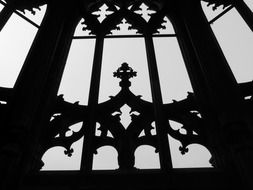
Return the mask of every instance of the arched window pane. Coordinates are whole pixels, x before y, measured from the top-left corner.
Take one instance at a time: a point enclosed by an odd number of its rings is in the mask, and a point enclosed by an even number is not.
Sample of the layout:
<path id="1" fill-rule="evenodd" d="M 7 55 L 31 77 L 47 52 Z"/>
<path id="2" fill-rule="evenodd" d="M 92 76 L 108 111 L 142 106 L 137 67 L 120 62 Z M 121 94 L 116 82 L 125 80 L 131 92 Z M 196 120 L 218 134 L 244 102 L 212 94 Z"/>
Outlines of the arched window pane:
<path id="1" fill-rule="evenodd" d="M 179 100 L 183 99 L 187 97 L 187 92 L 192 92 L 192 88 L 190 82 L 184 63 L 180 49 L 176 38 L 172 37 L 160 38 L 162 37 L 155 37 L 154 40 L 155 49 L 156 55 L 160 81 L 163 100 L 164 103 L 172 102 L 172 100 Z"/>
<path id="2" fill-rule="evenodd" d="M 252 32 L 250 29 L 236 10 L 234 7 L 233 9 L 214 22 L 211 26 L 227 60 L 238 83 L 251 81 L 253 78 L 253 67 L 252 63 L 253 55 L 251 50 L 253 49 L 253 39 Z M 203 9 L 207 17 L 211 8 L 206 7 L 203 3 Z"/>
<path id="3" fill-rule="evenodd" d="M 212 167 L 209 161 L 211 159 L 211 155 L 209 151 L 203 146 L 198 144 L 192 144 L 187 147 L 189 150 L 187 153 L 183 154 L 179 151 L 179 147 L 181 146 L 181 143 L 170 136 L 169 135 L 169 140 L 172 158 L 173 169 L 174 168 L 195 168 Z"/>
<path id="4" fill-rule="evenodd" d="M 117 155 L 118 155 L 116 150 L 113 147 L 107 146 L 103 147 L 102 147 L 97 150 L 97 154 L 94 155 L 93 164 L 93 170 L 103 170 L 118 169 L 119 165 L 118 167 Z"/>
<path id="5" fill-rule="evenodd" d="M 135 167 L 139 169 L 156 169 L 160 168 L 160 164 L 159 157 L 158 153 L 155 152 L 155 148 L 152 147 L 147 145 L 143 145 L 143 146 L 138 147 L 135 152 Z"/>
<path id="6" fill-rule="evenodd" d="M 71 46 L 65 69 L 63 75 L 58 93 L 58 95 L 62 94 L 65 101 L 72 103 L 78 102 L 82 105 L 87 105 L 88 103 L 89 88 L 91 75 L 92 62 L 94 53 L 95 39 L 86 39 L 84 40 L 73 40 Z M 45 163 L 43 170 L 80 170 L 81 157 L 83 144 L 83 138 L 73 144 L 71 147 L 74 151 L 73 156 L 69 157 L 64 154 L 64 147 L 56 147 L 52 148 L 44 154 L 43 159 Z M 83 124 L 79 123 L 79 127 L 78 132 Z M 71 129 L 69 132 L 71 133 Z M 61 160 L 61 162 L 58 161 Z"/>
<path id="7" fill-rule="evenodd" d="M 63 170 L 80 170 L 81 156 L 83 140 L 83 138 L 73 144 L 72 147 L 74 151 L 72 155 L 70 157 L 65 154 L 64 153 L 65 149 L 62 147 L 54 147 L 50 149 L 46 152 L 42 158 L 42 160 L 44 163 L 44 165 L 42 169 L 40 169 L 45 171 L 56 170 L 58 171 Z"/>
<path id="8" fill-rule="evenodd" d="M 0 65 L 0 86 L 9 87 L 13 87 L 17 77 L 32 43 L 38 29 L 15 14 L 13 14 L 3 29 L 0 34 L 0 50 L 1 54 L 0 59 L 1 64 Z"/>
<path id="9" fill-rule="evenodd" d="M 66 101 L 73 102 L 79 101 L 80 104 L 87 105 L 89 92 L 91 74 L 92 64 L 94 52 L 95 43 L 95 39 L 84 39 L 80 40 L 73 40 L 71 46 L 69 54 L 64 72 L 58 94 L 63 94 Z"/>

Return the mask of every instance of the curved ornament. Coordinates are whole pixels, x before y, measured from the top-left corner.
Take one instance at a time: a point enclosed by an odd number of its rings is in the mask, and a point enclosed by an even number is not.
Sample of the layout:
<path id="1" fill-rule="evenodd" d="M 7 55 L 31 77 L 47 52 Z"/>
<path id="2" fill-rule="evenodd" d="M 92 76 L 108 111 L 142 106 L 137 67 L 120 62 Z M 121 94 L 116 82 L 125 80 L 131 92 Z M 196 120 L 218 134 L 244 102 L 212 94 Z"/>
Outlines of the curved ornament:
<path id="1" fill-rule="evenodd" d="M 94 134 L 93 147 L 93 153 L 96 153 L 100 147 L 108 145 L 114 147 L 118 153 L 118 163 L 121 170 L 130 170 L 134 169 L 135 160 L 134 151 L 140 146 L 145 145 L 149 145 L 155 148 L 158 153 L 158 136 L 150 132 L 156 127 L 153 125 L 155 122 L 153 103 L 144 100 L 139 96 L 134 95 L 130 90 L 131 83 L 129 79 L 137 76 L 137 74 L 127 63 L 123 63 L 119 69 L 112 74 L 121 80 L 118 85 L 122 88 L 116 96 L 110 96 L 111 99 L 105 102 L 98 104 L 95 115 L 95 122 L 101 126 L 97 129 L 101 131 L 99 135 Z M 191 144 L 196 143 L 206 146 L 208 149 L 208 145 L 205 141 L 205 121 L 199 116 L 197 106 L 192 93 L 190 93 L 186 99 L 179 101 L 175 101 L 170 104 L 164 104 L 163 109 L 164 115 L 168 122 L 167 124 L 168 134 L 181 142 L 182 146 L 179 148 L 182 154 L 186 153 L 188 150 L 187 146 Z M 48 136 L 45 141 L 44 151 L 55 146 L 62 146 L 66 148 L 65 152 L 69 157 L 73 152 L 71 145 L 84 136 L 85 139 L 85 127 L 80 129 L 78 132 L 74 132 L 69 136 L 66 135 L 71 126 L 79 122 L 88 123 L 88 113 L 87 106 L 83 106 L 76 103 L 72 104 L 64 101 L 63 97 L 59 95 L 55 108 L 54 114 L 50 122 Z M 125 104 L 131 108 L 129 113 L 131 118 L 130 124 L 126 127 L 123 126 L 120 118 L 122 114 L 121 109 Z M 181 130 L 184 129 L 185 133 L 181 133 L 180 129 L 173 129 L 170 125 L 169 121 L 175 121 L 182 124 Z"/>

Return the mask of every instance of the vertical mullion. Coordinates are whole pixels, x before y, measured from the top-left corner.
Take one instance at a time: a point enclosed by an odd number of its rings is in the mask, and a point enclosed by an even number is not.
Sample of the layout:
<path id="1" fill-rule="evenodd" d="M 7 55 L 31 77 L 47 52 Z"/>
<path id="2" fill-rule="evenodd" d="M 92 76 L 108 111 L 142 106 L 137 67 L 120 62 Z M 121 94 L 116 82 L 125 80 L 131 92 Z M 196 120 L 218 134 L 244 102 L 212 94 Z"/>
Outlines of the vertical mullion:
<path id="1" fill-rule="evenodd" d="M 168 126 L 165 119 L 163 115 L 163 111 L 162 106 L 163 105 L 158 72 L 157 64 L 155 54 L 154 46 L 152 36 L 152 34 L 144 34 L 146 49 L 148 65 L 150 79 L 152 95 L 153 102 L 154 106 L 155 120 L 157 133 L 158 137 L 158 141 L 159 155 L 161 168 L 163 171 L 167 171 L 172 168 L 172 164 L 168 139 L 167 131 L 166 126 Z"/>
<path id="2" fill-rule="evenodd" d="M 100 80 L 101 76 L 102 58 L 103 54 L 104 36 L 102 35 L 97 35 L 94 55 L 93 62 L 92 74 L 91 79 L 89 96 L 88 105 L 89 114 L 88 115 L 89 119 L 87 124 L 83 124 L 84 129 L 85 129 L 83 145 L 83 150 L 81 162 L 81 171 L 88 172 L 92 171 L 93 157 L 93 141 L 95 133 L 96 123 L 95 112 L 96 114 L 96 107 L 98 104 L 99 92 Z"/>

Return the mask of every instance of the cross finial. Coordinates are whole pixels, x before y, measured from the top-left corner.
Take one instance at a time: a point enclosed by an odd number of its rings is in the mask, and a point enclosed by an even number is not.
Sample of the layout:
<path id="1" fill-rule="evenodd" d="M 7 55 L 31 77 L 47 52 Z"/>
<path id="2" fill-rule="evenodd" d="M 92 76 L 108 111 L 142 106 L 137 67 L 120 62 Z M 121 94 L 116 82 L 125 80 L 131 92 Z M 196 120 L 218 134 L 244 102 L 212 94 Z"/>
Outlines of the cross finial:
<path id="1" fill-rule="evenodd" d="M 121 67 L 118 68 L 116 72 L 113 72 L 113 76 L 121 79 L 120 86 L 123 87 L 129 87 L 131 86 L 131 82 L 129 80 L 130 78 L 135 77 L 137 76 L 137 72 L 132 70 L 132 68 L 128 66 L 128 64 L 124 62 L 125 63 L 122 63 Z"/>

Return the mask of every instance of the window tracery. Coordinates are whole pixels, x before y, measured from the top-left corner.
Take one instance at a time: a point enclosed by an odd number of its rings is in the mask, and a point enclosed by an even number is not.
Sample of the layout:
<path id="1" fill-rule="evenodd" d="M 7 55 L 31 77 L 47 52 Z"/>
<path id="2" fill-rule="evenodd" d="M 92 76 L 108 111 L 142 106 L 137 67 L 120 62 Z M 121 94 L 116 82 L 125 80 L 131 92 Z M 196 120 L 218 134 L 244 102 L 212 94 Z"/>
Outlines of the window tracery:
<path id="1" fill-rule="evenodd" d="M 95 154 L 97 149 L 103 146 L 113 146 L 119 154 L 118 163 L 121 170 L 130 170 L 134 169 L 135 162 L 134 159 L 134 152 L 139 146 L 146 145 L 153 146 L 158 152 L 157 138 L 157 134 L 152 132 L 154 128 L 154 116 L 152 103 L 143 100 L 138 96 L 134 95 L 129 89 L 131 85 L 129 79 L 136 76 L 136 73 L 125 63 L 114 73 L 114 77 L 120 78 L 121 91 L 115 96 L 111 96 L 110 100 L 101 103 L 97 105 L 98 109 L 96 120 L 99 132 L 96 136 L 92 146 Z M 204 126 L 205 128 L 204 120 L 198 116 L 198 112 L 195 106 L 193 95 L 189 94 L 188 98 L 184 100 L 163 105 L 163 110 L 168 118 L 167 129 L 169 134 L 174 138 L 180 141 L 182 145 L 179 149 L 183 155 L 188 151 L 187 146 L 196 143 L 204 145 L 208 147 L 204 140 L 205 133 Z M 89 121 L 82 119 L 84 118 L 88 118 L 87 106 L 83 106 L 66 102 L 60 96 L 59 98 L 58 111 L 54 111 L 57 113 L 50 122 L 50 130 L 57 132 L 49 136 L 47 139 L 51 139 L 50 147 L 58 145 L 64 146 L 66 149 L 65 154 L 71 156 L 73 152 L 71 145 L 83 136 L 85 130 L 86 124 L 82 125 L 82 128 L 78 131 L 74 131 L 69 128 L 75 123 L 83 121 L 85 124 Z M 122 108 L 127 105 L 130 109 L 130 112 L 129 112 L 131 119 L 128 123 L 124 125 L 121 120 L 122 114 Z M 182 123 L 180 128 L 173 128 L 171 124 L 172 120 Z M 107 136 L 109 131 L 111 135 Z M 129 155 L 126 157 L 127 151 Z M 58 133 L 59 130 L 63 132 Z M 47 150 L 49 147 L 45 147 Z M 69 132 L 72 134 L 67 134 Z"/>
<path id="2" fill-rule="evenodd" d="M 152 47 L 152 36 L 150 39 L 149 35 L 158 34 L 166 29 L 166 21 L 168 24 L 168 20 L 164 19 L 166 15 L 164 11 L 159 7 L 157 3 L 137 1 L 138 3 L 127 2 L 115 4 L 113 3 L 100 1 L 99 3 L 91 4 L 87 10 L 83 12 L 83 20 L 81 23 L 83 26 L 83 30 L 90 30 L 93 35 L 97 38 L 97 49 L 102 48 L 103 39 L 106 35 L 110 34 L 113 29 L 121 29 L 121 26 L 117 26 L 117 24 L 121 24 L 125 27 L 129 21 L 130 25 L 127 30 L 133 31 L 133 29 L 144 36 L 146 41 L 147 49 L 150 55 L 154 54 Z M 73 143 L 82 138 L 85 133 L 85 125 L 89 121 L 83 118 L 85 114 L 88 119 L 88 107 L 84 105 L 78 105 L 78 103 L 71 103 L 64 101 L 63 97 L 59 96 L 56 101 L 54 113 L 49 123 L 47 136 L 44 141 L 44 145 L 41 151 L 41 154 L 52 147 L 57 146 L 62 146 L 67 149 L 63 152 L 70 157 L 74 151 L 71 147 Z M 182 139 L 181 153 L 185 153 L 189 144 L 197 142 L 200 143 L 200 140 L 193 135 L 192 136 L 193 130 L 186 128 L 184 134 L 170 129 L 171 135 L 178 139 Z M 141 129 L 136 136 L 137 140 L 143 130 L 144 130 L 144 136 L 142 136 L 140 141 L 144 141 L 149 144 L 158 149 L 156 136 L 159 134 L 150 133 L 153 129 L 152 125 L 154 122 L 154 115 L 152 120 L 148 129 Z M 120 167 L 130 169 L 134 167 L 134 150 L 131 150 L 129 154 L 131 158 L 132 162 L 131 164 L 127 163 L 128 158 L 119 158 Z M 24 11 L 25 9 L 31 11 L 33 15 L 35 13 L 33 8 L 41 5 L 46 2 L 37 2 L 26 7 L 22 7 L 22 3 L 17 5 L 19 10 Z M 101 134 L 100 136 L 104 138 L 106 142 L 112 145 L 111 139 L 116 135 L 111 131 L 113 137 L 108 137 L 106 134 L 108 129 L 103 129 L 103 125 L 99 122 Z M 83 125 L 80 130 L 76 131 L 71 130 L 72 124 L 83 122 Z M 139 123 L 138 118 L 140 113 L 138 111 L 136 116 L 136 114 L 131 115 L 132 121 L 129 126 L 133 123 Z M 172 118 L 183 122 L 187 122 L 193 118 L 198 119 L 190 112 L 189 119 L 185 121 L 177 118 Z M 156 65 L 154 58 L 149 58 L 150 64 Z M 94 65 L 98 65 L 101 60 L 94 61 Z M 98 139 L 97 145 L 99 148 L 101 142 Z M 115 119 L 121 112 L 113 116 Z M 157 96 L 155 99 L 159 99 L 159 92 Z M 158 89 L 160 84 L 155 84 Z M 144 118 L 150 118 L 146 116 L 142 119 L 144 123 Z M 153 77 L 158 75 L 154 72 Z M 150 142 L 145 141 L 146 137 Z M 183 137 L 186 136 L 192 135 L 191 137 Z M 168 127 L 170 125 L 168 121 L 167 123 Z M 102 35 L 102 39 L 98 37 Z M 163 109 L 167 109 L 165 105 Z M 119 148 L 115 147 L 120 152 Z M 150 105 L 147 107 L 154 107 Z M 161 109 L 160 112 L 165 110 Z M 130 142 L 125 144 L 131 144 Z"/>
<path id="3" fill-rule="evenodd" d="M 62 96 L 58 96 L 51 118 L 48 124 L 48 134 L 43 143 L 44 146 L 41 154 L 51 147 L 60 145 L 66 148 L 65 154 L 69 156 L 73 153 L 72 144 L 86 135 L 86 125 L 93 125 L 94 130 L 89 127 L 90 133 L 95 132 L 96 122 L 100 125 L 101 134 L 93 137 L 91 133 L 89 138 L 94 138 L 94 147 L 88 151 L 94 153 L 96 149 L 103 145 L 113 145 L 119 154 L 119 167 L 129 170 L 134 168 L 134 148 L 129 146 L 131 140 L 136 142 L 133 144 L 147 144 L 151 145 L 161 153 L 169 149 L 165 147 L 161 148 L 163 143 L 167 141 L 161 135 L 166 131 L 165 137 L 168 133 L 173 137 L 181 141 L 182 145 L 180 150 L 183 154 L 188 151 L 187 146 L 195 143 L 202 144 L 207 147 L 211 146 L 205 140 L 206 132 L 204 128 L 206 122 L 200 115 L 199 109 L 193 94 L 189 93 L 188 97 L 183 100 L 169 104 L 163 104 L 161 96 L 159 82 L 155 82 L 159 79 L 153 41 L 152 37 L 165 31 L 168 20 L 164 20 L 168 14 L 165 10 L 167 7 L 166 1 L 101 1 L 94 2 L 90 1 L 81 2 L 81 15 L 79 15 L 84 30 L 89 30 L 96 40 L 96 44 L 94 64 L 93 78 L 95 82 L 91 85 L 94 89 L 91 92 L 90 97 L 96 97 L 90 101 L 87 106 L 76 103 L 70 103 L 64 100 Z M 129 132 L 131 137 L 134 136 L 135 140 L 124 139 L 127 145 L 122 145 L 124 148 L 116 146 L 114 140 L 117 138 L 119 144 L 123 144 L 122 139 L 117 136 L 120 134 L 124 136 L 128 129 L 123 129 L 122 124 L 118 122 L 122 111 L 118 111 L 115 115 L 107 115 L 113 126 L 120 126 L 117 130 L 113 128 L 108 128 L 108 119 L 101 116 L 100 122 L 96 121 L 96 112 L 99 107 L 107 104 L 98 104 L 99 73 L 101 69 L 104 38 L 110 34 L 114 30 L 123 29 L 122 25 L 135 34 L 140 34 L 145 40 L 149 68 L 152 81 L 153 104 L 149 102 L 141 101 L 139 97 L 131 94 L 132 100 L 135 104 L 130 106 L 138 106 L 138 104 L 142 104 L 147 107 L 147 110 L 135 110 L 137 113 L 131 115 L 132 120 L 128 127 L 143 122 L 148 122 L 144 120 L 149 117 L 147 128 L 143 128 Z M 15 3 L 15 9 L 21 11 L 28 10 L 35 15 L 35 9 L 42 5 L 52 6 L 50 2 L 37 0 L 29 3 L 22 1 Z M 208 1 L 211 6 L 215 9 L 222 5 L 226 7 L 231 5 L 231 1 Z M 73 124 L 83 122 L 83 125 L 80 130 L 76 131 L 69 129 Z M 175 129 L 169 124 L 173 121 L 183 124 L 180 128 Z M 141 111 L 148 111 L 147 116 L 141 119 Z M 153 128 L 152 124 L 155 120 L 156 135 L 151 132 Z M 117 98 L 117 96 L 108 101 L 117 100 L 115 104 L 119 104 Z M 128 88 L 126 84 L 120 87 L 125 90 Z M 167 157 L 163 163 L 172 161 Z M 7 5 L 11 5 L 13 1 L 6 1 Z M 166 130 L 161 130 L 162 126 L 166 126 Z M 108 136 L 108 129 L 112 135 Z M 108 113 L 100 113 L 104 116 Z M 124 70 L 124 66 L 120 69 Z M 124 82 L 129 82 L 128 79 Z M 144 134 L 141 134 L 144 129 Z M 10 12 L 15 10 L 8 10 Z M 126 157 L 122 156 L 124 153 Z"/>

